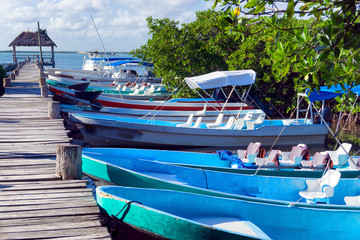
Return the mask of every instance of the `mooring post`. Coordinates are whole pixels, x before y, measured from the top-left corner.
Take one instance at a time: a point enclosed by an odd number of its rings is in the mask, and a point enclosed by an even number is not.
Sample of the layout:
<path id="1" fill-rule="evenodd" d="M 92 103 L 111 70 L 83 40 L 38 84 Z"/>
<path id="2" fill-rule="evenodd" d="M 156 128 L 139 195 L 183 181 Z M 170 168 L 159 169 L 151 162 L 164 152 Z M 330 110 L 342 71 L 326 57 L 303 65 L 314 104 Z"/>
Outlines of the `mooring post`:
<path id="1" fill-rule="evenodd" d="M 58 101 L 49 101 L 48 104 L 48 115 L 49 119 L 59 119 L 60 117 L 60 102 Z"/>
<path id="2" fill-rule="evenodd" d="M 41 96 L 45 98 L 49 97 L 48 96 L 48 90 L 47 86 L 45 82 L 45 73 L 44 75 L 43 70 L 41 66 L 40 65 L 39 72 L 40 70 L 39 85 L 41 89 Z"/>
<path id="3" fill-rule="evenodd" d="M 13 73 L 10 74 L 10 79 L 13 80 L 15 80 L 15 74 Z"/>
<path id="4" fill-rule="evenodd" d="M 11 79 L 9 78 L 4 78 L 3 81 L 4 79 L 3 86 L 4 87 L 10 87 L 11 85 Z"/>
<path id="5" fill-rule="evenodd" d="M 82 175 L 82 149 L 80 145 L 57 145 L 56 154 L 56 175 L 60 177 L 64 180 L 81 179 Z"/>

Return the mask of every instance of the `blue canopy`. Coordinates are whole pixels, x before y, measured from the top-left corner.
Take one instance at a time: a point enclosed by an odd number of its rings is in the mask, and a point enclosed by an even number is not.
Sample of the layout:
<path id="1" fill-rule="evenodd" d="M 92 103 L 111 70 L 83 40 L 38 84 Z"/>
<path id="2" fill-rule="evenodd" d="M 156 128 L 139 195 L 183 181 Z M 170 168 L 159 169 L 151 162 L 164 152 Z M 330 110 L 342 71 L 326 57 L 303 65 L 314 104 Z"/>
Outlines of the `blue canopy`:
<path id="1" fill-rule="evenodd" d="M 312 91 L 308 97 L 311 102 L 325 100 L 332 99 L 345 93 L 346 93 L 339 83 L 330 87 L 326 86 L 324 86 L 320 87 L 320 90 L 316 90 Z M 355 86 L 350 90 L 353 92 L 358 95 L 360 94 L 360 85 L 356 86 Z M 310 90 L 311 89 L 308 89 L 307 88 L 306 93 L 307 95 Z M 346 85 L 345 86 L 346 89 L 350 89 L 350 87 Z"/>
<path id="2" fill-rule="evenodd" d="M 125 61 L 120 61 L 114 62 L 109 65 L 113 66 L 117 66 L 130 63 L 141 63 L 143 64 L 141 65 L 148 66 L 152 67 L 153 65 L 153 64 L 145 62 L 144 62 L 141 60 L 123 60 Z"/>
<path id="3" fill-rule="evenodd" d="M 93 60 L 99 60 L 112 61 L 127 60 L 136 60 L 133 58 L 117 58 L 113 57 L 115 58 L 109 57 L 111 58 L 90 58 Z"/>

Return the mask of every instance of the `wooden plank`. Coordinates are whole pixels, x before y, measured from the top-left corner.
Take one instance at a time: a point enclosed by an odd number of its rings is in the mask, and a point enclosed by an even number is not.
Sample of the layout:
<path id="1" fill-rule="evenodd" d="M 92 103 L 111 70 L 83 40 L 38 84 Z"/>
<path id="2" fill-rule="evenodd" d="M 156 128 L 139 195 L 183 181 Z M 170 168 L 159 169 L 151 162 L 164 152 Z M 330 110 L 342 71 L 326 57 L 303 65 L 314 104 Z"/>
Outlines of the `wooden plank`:
<path id="1" fill-rule="evenodd" d="M 19 176 L 0 176 L 0 182 L 13 181 L 31 181 L 48 180 L 59 180 L 60 178 L 55 176 L 54 174 L 43 174 L 39 175 L 35 175 Z"/>
<path id="2" fill-rule="evenodd" d="M 46 190 L 34 190 L 24 191 L 19 192 L 15 191 L 4 192 L 0 192 L 0 200 L 3 201 L 19 200 L 32 199 L 58 198 L 65 197 L 91 196 L 92 196 L 92 189 L 88 188 L 85 188 L 81 189 L 56 189 L 52 191 Z"/>
<path id="3" fill-rule="evenodd" d="M 53 225 L 65 222 L 71 223 L 78 222 L 95 221 L 99 221 L 100 217 L 96 215 L 79 215 L 77 216 L 56 216 L 49 218 L 44 218 L 40 217 L 34 218 L 12 219 L 4 219 L 0 220 L 0 230 L 2 227 L 13 226 L 22 226 L 44 224 L 53 224 Z"/>
<path id="4" fill-rule="evenodd" d="M 87 186 L 87 184 L 83 182 L 72 182 L 70 183 L 62 184 L 58 183 L 48 184 L 26 184 L 20 185 L 4 184 L 0 184 L 0 195 L 1 193 L 1 192 L 10 191 L 16 191 L 31 190 L 50 189 L 59 189 L 78 188 L 86 188 Z"/>
<path id="5" fill-rule="evenodd" d="M 55 175 L 55 164 L 54 166 L 48 167 L 43 167 L 39 166 L 36 168 L 29 168 L 23 169 L 19 168 L 17 169 L 10 169 L 6 170 L 4 169 L 0 169 L 0 175 L 1 177 L 8 176 L 19 176 L 36 175 L 47 174 L 51 174 L 51 173 Z"/>
<path id="6" fill-rule="evenodd" d="M 98 206 L 89 206 L 85 207 L 64 208 L 60 209 L 49 209 L 33 211 L 28 211 L 10 212 L 6 212 L 6 214 L 0 214 L 0 220 L 3 219 L 21 218 L 36 217 L 43 217 L 64 216 L 68 216 L 85 215 L 89 215 L 98 214 L 99 210 Z"/>
<path id="7" fill-rule="evenodd" d="M 92 234 L 96 233 L 96 236 L 104 236 L 109 235 L 104 229 L 103 227 L 88 227 L 90 228 L 69 229 L 59 230 L 37 231 L 24 232 L 6 233 L 0 233 L 0 238 L 2 239 L 6 238 L 7 239 L 21 239 L 48 238 L 70 237 L 74 239 L 73 237 L 88 235 L 89 236 L 95 236 Z M 88 238 L 91 239 L 93 238 Z"/>
<path id="8" fill-rule="evenodd" d="M 82 228 L 98 227 L 102 227 L 99 221 L 85 221 L 83 222 L 75 222 L 67 223 L 69 222 L 64 222 L 59 225 L 49 224 L 43 224 L 28 226 L 24 226 L 4 227 L 0 228 L 2 233 L 10 232 L 8 233 L 14 232 L 39 231 L 53 230 L 60 229 Z"/>
<path id="9" fill-rule="evenodd" d="M 43 195 L 48 195 L 55 194 L 57 195 L 63 193 L 63 194 L 82 193 L 82 192 L 87 193 L 91 193 L 92 195 L 92 189 L 90 188 L 80 188 L 82 189 L 75 188 L 71 188 L 65 189 L 62 188 L 58 189 L 46 189 L 30 190 L 14 191 L 0 191 L 0 199 L 4 199 L 6 195 L 10 197 L 9 198 L 12 196 L 19 197 L 19 199 L 23 199 L 24 198 L 29 199 L 33 199 L 31 195 L 39 195 L 40 198 L 42 194 Z M 38 197 L 39 196 L 34 196 L 34 198 Z"/>
<path id="10" fill-rule="evenodd" d="M 40 204 L 32 205 L 12 206 L 0 206 L 0 214 L 4 214 L 8 212 L 18 212 L 29 211 L 29 212 L 33 211 L 46 210 L 75 208 L 86 207 L 92 207 L 96 206 L 96 202 L 94 201 L 78 201 L 66 202 L 62 201 L 60 202 L 56 202 L 52 204 Z"/>
<path id="11" fill-rule="evenodd" d="M 11 206 L 21 206 L 32 205 L 30 206 L 41 204 L 45 204 L 50 205 L 55 204 L 59 202 L 75 202 L 82 201 L 93 202 L 95 205 L 95 199 L 91 196 L 87 195 L 83 195 L 85 196 L 66 197 L 58 198 L 30 199 L 11 201 L 0 201 L 0 206 L 4 207 Z"/>

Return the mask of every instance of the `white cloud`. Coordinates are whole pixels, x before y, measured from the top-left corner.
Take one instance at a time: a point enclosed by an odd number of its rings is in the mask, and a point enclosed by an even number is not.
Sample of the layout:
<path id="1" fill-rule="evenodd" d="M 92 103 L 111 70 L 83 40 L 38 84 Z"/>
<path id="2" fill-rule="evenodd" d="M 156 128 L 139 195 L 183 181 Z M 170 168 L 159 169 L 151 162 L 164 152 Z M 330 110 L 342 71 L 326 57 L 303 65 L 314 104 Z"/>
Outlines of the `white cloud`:
<path id="1" fill-rule="evenodd" d="M 58 46 L 57 50 L 82 50 L 101 49 L 100 43 L 90 16 L 92 15 L 104 43 L 108 51 L 129 51 L 140 46 L 145 43 L 149 37 L 146 18 L 150 16 L 154 18 L 167 18 L 175 20 L 181 23 L 192 21 L 195 19 L 195 11 L 204 10 L 212 6 L 212 2 L 207 2 L 203 0 L 178 0 L 174 1 L 162 0 L 61 0 L 43 0 L 39 1 L 27 0 L 2 0 L 0 11 L 0 28 L 4 34 L 0 41 L 0 50 L 9 50 L 8 45 L 13 39 L 23 31 L 29 30 L 32 31 L 37 31 L 37 21 L 39 21 L 42 28 L 46 28 L 49 35 Z"/>

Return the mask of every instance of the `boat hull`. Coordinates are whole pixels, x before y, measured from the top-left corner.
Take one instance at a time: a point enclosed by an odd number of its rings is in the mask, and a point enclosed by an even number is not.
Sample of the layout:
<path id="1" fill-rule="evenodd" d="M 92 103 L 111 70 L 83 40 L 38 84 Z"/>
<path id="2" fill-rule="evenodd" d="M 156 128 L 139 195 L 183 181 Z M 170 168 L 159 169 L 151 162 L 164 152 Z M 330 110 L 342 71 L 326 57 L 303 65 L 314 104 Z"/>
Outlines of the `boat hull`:
<path id="1" fill-rule="evenodd" d="M 292 202 L 251 197 L 210 190 L 210 184 L 220 186 L 228 180 L 219 181 L 220 179 L 212 183 L 209 170 L 205 173 L 200 170 L 197 176 L 192 170 L 189 174 L 182 169 L 183 174 L 189 175 L 189 182 L 184 182 L 184 179 L 175 174 L 162 164 L 158 163 L 150 163 L 151 167 L 148 166 L 148 162 L 134 159 L 128 161 L 124 159 L 122 163 L 110 162 L 83 156 L 83 171 L 88 174 L 119 185 L 132 187 L 166 189 L 231 199 L 242 204 L 237 207 L 234 207 L 232 211 L 241 211 L 248 220 L 255 224 L 271 238 L 276 239 L 358 239 L 360 236 L 358 229 L 360 226 L 360 207 L 355 207 L 332 205 L 313 205 L 294 201 Z M 191 186 L 191 181 L 202 181 L 203 188 Z M 257 182 L 258 186 L 266 186 L 267 182 Z M 286 190 L 289 185 L 280 185 Z M 233 188 L 237 188 L 242 185 L 233 185 Z M 161 168 L 166 168 L 166 171 L 160 171 Z M 159 177 L 163 175 L 168 175 L 165 177 Z M 147 173 L 153 173 L 149 176 Z M 206 180 L 203 175 L 207 176 Z"/>
<path id="2" fill-rule="evenodd" d="M 250 222 L 244 220 L 241 214 L 224 212 L 230 207 L 223 207 L 218 204 L 226 204 L 232 200 L 220 199 L 205 196 L 173 191 L 168 191 L 152 189 L 147 189 L 125 188 L 113 186 L 109 187 L 104 186 L 96 188 L 97 200 L 100 207 L 106 211 L 111 217 L 116 215 L 119 220 L 144 231 L 169 239 L 269 239 L 263 232 Z M 215 226 L 195 221 L 200 218 L 208 220 L 226 221 L 232 221 L 233 225 L 243 229 L 237 229 L 241 233 L 230 232 Z M 217 204 L 218 210 L 207 209 L 208 206 L 214 206 Z M 119 209 L 125 209 L 119 214 Z M 252 236 L 245 233 L 252 233 Z"/>
<path id="3" fill-rule="evenodd" d="M 231 148 L 245 147 L 250 142 L 260 141 L 264 146 L 271 146 L 275 143 L 275 147 L 280 147 L 296 145 L 300 142 L 315 147 L 324 146 L 325 139 L 328 131 L 325 125 L 318 124 L 298 125 L 289 125 L 285 126 L 269 125 L 253 130 L 208 129 L 202 128 L 176 127 L 177 122 L 172 122 L 165 125 L 158 125 L 150 120 L 141 121 L 138 119 L 134 120 L 122 118 L 111 117 L 106 115 L 100 116 L 93 116 L 85 114 L 71 114 L 70 118 L 78 127 L 86 140 L 92 146 L 101 147 L 160 147 L 175 148 L 179 147 L 183 148 L 204 147 L 217 150 L 224 147 Z"/>
<path id="4" fill-rule="evenodd" d="M 190 152 L 165 150 L 147 149 L 125 148 L 83 148 L 83 154 L 87 156 L 92 156 L 100 155 L 105 156 L 110 159 L 133 158 L 160 162 L 182 166 L 230 173 L 251 175 L 266 176 L 290 177 L 305 178 L 321 178 L 323 174 L 323 169 L 302 169 L 298 167 L 296 168 L 283 168 L 279 167 L 273 168 L 247 169 L 231 168 L 232 159 L 224 160 L 220 159 L 219 155 L 215 153 L 210 153 Z M 353 170 L 348 167 L 337 168 L 341 173 L 341 178 L 343 179 L 347 178 L 351 179 L 360 178 L 360 172 L 357 170 Z"/>

